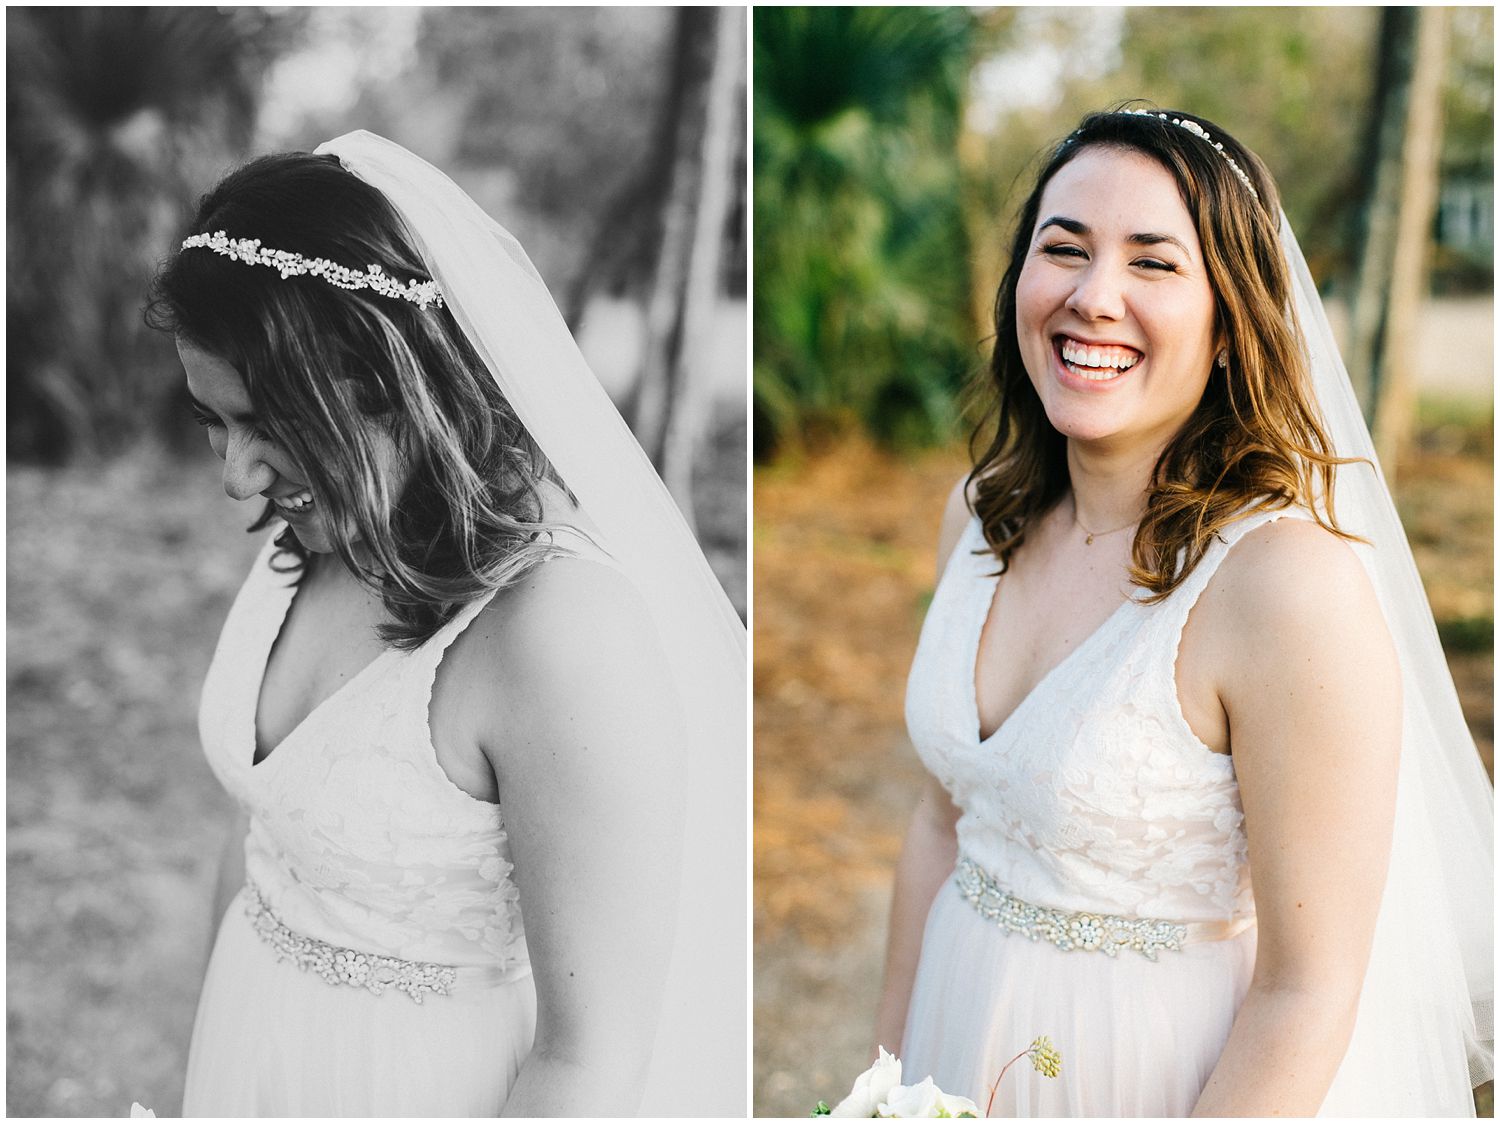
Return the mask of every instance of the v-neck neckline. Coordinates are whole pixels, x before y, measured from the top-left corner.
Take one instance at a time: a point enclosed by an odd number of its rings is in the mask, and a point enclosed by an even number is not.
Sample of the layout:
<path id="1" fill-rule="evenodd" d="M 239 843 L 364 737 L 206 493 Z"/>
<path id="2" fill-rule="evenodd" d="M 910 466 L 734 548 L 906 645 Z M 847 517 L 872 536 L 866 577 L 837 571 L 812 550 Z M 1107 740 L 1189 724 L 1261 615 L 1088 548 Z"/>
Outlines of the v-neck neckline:
<path id="1" fill-rule="evenodd" d="M 1028 690 L 999 724 L 987 735 L 983 735 L 979 701 L 979 660 L 984 629 L 994 611 L 1004 575 L 1003 571 L 992 575 L 981 575 L 977 587 L 978 599 L 981 611 L 971 645 L 967 651 L 969 717 L 969 736 L 976 746 L 983 747 L 997 741 L 1060 672 L 1082 652 L 1093 645 L 1128 607 L 1136 603 L 1134 599 L 1127 597 L 1083 639 L 1066 653 Z M 977 526 L 977 516 L 973 520 Z"/>
<path id="2" fill-rule="evenodd" d="M 258 674 L 250 690 L 249 738 L 249 769 L 253 772 L 261 769 L 273 758 L 280 756 L 284 748 L 298 736 L 325 708 L 363 679 L 395 650 L 387 647 L 375 656 L 357 672 L 312 706 L 282 738 L 261 755 L 259 713 L 263 690 L 274 650 L 289 621 L 292 609 L 301 590 L 301 580 L 283 587 L 286 594 L 281 600 L 280 612 L 262 652 L 257 653 L 256 663 Z M 242 746 L 238 758 L 245 760 Z"/>

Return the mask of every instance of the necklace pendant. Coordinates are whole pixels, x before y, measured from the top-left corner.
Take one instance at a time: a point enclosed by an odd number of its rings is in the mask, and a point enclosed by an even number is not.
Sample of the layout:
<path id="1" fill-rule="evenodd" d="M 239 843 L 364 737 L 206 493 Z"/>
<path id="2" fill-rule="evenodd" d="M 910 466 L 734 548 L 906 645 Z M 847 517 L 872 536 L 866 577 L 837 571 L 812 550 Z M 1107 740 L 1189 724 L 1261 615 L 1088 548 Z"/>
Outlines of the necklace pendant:
<path id="1" fill-rule="evenodd" d="M 1087 546 L 1091 546 L 1094 540 L 1094 537 L 1092 533 L 1088 533 L 1090 534 L 1086 534 L 1085 545 Z"/>

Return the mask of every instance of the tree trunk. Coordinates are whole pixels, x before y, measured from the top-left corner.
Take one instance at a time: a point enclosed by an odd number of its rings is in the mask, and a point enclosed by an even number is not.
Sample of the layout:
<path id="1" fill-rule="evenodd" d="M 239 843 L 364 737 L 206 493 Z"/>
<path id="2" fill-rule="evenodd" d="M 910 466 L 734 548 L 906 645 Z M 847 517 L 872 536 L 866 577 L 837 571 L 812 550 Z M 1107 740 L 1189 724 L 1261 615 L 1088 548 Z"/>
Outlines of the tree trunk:
<path id="1" fill-rule="evenodd" d="M 1437 201 L 1442 129 L 1442 88 L 1447 45 L 1447 11 L 1440 7 L 1419 9 L 1409 105 L 1403 148 L 1401 190 L 1378 389 L 1375 402 L 1373 435 L 1378 456 L 1392 477 L 1397 458 L 1409 443 L 1415 427 L 1416 400 L 1414 370 L 1416 358 L 1415 329 L 1420 306 L 1428 287 L 1433 222 Z"/>
<path id="2" fill-rule="evenodd" d="M 1352 309 L 1348 357 L 1351 376 L 1374 435 L 1377 454 L 1389 482 L 1394 480 L 1397 453 L 1411 433 L 1415 400 L 1412 376 L 1414 320 L 1425 288 L 1428 244 L 1436 196 L 1437 163 L 1440 149 L 1442 72 L 1446 46 L 1446 12 L 1437 8 L 1390 7 L 1382 9 L 1375 107 L 1364 164 L 1367 174 L 1359 267 Z"/>
<path id="3" fill-rule="evenodd" d="M 688 363 L 702 363 L 718 297 L 726 225 L 733 195 L 735 129 L 744 127 L 736 109 L 744 61 L 743 14 L 737 8 L 718 9 L 713 61 L 708 84 L 707 115 L 700 152 L 699 197 L 681 311 L 681 342 L 676 358 L 673 402 L 668 413 L 662 465 L 664 480 L 691 525 L 693 521 L 692 485 L 695 463 L 709 426 L 712 398 L 705 369 L 689 370 Z"/>
<path id="4" fill-rule="evenodd" d="M 646 308 L 646 342 L 632 429 L 643 448 L 662 471 L 668 412 L 672 407 L 675 366 L 681 351 L 681 304 L 689 266 L 702 169 L 699 155 L 707 114 L 708 74 L 711 66 L 716 10 L 705 8 L 679 8 L 676 13 L 672 85 L 662 111 L 674 121 L 669 187 L 662 203 L 662 239 Z"/>

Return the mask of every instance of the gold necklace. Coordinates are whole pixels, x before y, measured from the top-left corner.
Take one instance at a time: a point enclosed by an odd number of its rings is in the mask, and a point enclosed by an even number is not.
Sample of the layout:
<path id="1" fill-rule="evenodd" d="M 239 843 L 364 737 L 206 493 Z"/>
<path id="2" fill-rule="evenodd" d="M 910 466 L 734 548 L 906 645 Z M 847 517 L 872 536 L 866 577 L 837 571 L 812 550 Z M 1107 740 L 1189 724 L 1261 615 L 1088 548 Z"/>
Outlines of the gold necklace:
<path id="1" fill-rule="evenodd" d="M 1140 521 L 1138 519 L 1114 529 L 1102 531 L 1092 531 L 1082 523 L 1078 517 L 1076 501 L 1074 502 L 1073 520 L 1076 526 L 1085 532 L 1085 545 L 1089 547 L 1093 544 L 1095 537 L 1105 537 L 1127 529 L 1136 525 Z"/>

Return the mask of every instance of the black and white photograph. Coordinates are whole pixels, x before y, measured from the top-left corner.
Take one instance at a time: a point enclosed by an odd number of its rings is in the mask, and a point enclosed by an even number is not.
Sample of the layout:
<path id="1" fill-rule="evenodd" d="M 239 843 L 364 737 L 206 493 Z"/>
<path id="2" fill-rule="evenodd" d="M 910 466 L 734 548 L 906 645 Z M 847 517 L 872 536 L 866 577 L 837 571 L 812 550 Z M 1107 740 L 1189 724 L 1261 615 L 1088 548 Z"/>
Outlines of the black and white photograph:
<path id="1" fill-rule="evenodd" d="M 11 7 L 7 9 L 7 1116 L 743 1117 L 748 1113 L 748 183 L 746 8 Z"/>

